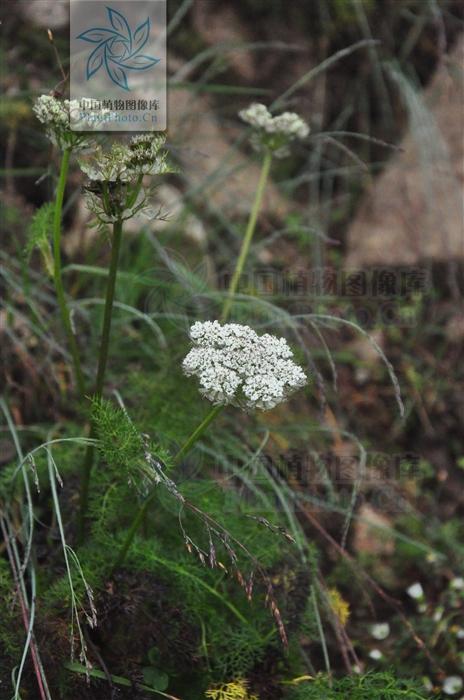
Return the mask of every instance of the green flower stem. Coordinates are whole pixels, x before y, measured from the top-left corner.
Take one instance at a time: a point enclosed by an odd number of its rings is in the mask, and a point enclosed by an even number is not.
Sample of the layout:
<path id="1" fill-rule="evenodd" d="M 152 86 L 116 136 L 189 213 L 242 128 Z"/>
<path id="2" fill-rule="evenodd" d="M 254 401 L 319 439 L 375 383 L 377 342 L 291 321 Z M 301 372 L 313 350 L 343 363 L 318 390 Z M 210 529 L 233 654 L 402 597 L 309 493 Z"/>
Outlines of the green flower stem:
<path id="1" fill-rule="evenodd" d="M 204 433 L 210 424 L 223 409 L 223 405 L 217 405 L 210 411 L 201 423 L 194 431 L 175 456 L 173 462 L 175 466 L 187 455 L 195 444 Z"/>
<path id="2" fill-rule="evenodd" d="M 257 188 L 253 205 L 250 215 L 237 262 L 228 291 L 222 312 L 221 321 L 226 322 L 230 313 L 232 304 L 249 251 L 256 225 L 264 193 L 270 170 L 272 159 L 272 152 L 267 150 L 263 159 L 259 182 Z"/>
<path id="3" fill-rule="evenodd" d="M 113 236 L 111 258 L 106 293 L 103 324 L 99 356 L 95 394 L 98 400 L 102 395 L 108 356 L 112 316 L 116 281 L 123 227 L 122 220 L 117 220 L 113 226 Z"/>
<path id="4" fill-rule="evenodd" d="M 123 229 L 122 220 L 117 220 L 113 226 L 113 236 L 111 258 L 106 291 L 103 325 L 100 346 L 96 384 L 94 395 L 97 400 L 102 397 L 104 381 L 108 358 L 112 314 L 119 257 Z M 80 506 L 79 519 L 79 541 L 82 542 L 85 528 L 85 519 L 87 508 L 91 469 L 93 465 L 95 448 L 94 444 L 89 444 L 87 448 L 81 478 Z M 96 435 L 94 426 L 92 425 L 89 437 L 93 439 Z"/>
<path id="5" fill-rule="evenodd" d="M 53 224 L 53 242 L 54 264 L 53 269 L 54 283 L 63 326 L 66 334 L 74 368 L 75 379 L 79 394 L 83 398 L 85 394 L 85 384 L 81 366 L 77 344 L 75 336 L 73 332 L 68 305 L 66 300 L 62 278 L 61 248 L 62 216 L 62 212 L 64 195 L 69 165 L 71 150 L 68 148 L 63 151 L 55 202 Z"/>
<path id="6" fill-rule="evenodd" d="M 126 538 L 115 563 L 113 570 L 121 567 L 125 560 L 128 551 L 151 503 L 155 500 L 157 493 L 156 486 L 139 509 L 128 531 Z M 220 405 L 214 407 L 208 414 L 198 427 L 194 431 L 174 457 L 173 462 L 174 465 L 178 464 L 188 453 L 203 434 L 210 424 L 224 407 Z"/>

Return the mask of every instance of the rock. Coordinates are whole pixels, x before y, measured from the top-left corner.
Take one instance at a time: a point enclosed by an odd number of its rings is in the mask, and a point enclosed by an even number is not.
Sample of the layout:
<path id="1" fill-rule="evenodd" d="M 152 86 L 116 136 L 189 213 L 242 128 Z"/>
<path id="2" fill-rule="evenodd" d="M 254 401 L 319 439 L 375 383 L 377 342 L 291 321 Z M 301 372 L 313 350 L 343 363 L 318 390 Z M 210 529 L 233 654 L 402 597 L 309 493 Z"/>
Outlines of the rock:
<path id="1" fill-rule="evenodd" d="M 401 145 L 404 151 L 397 154 L 364 197 L 357 215 L 348 229 L 348 266 L 380 265 L 415 265 L 424 260 L 439 261 L 464 260 L 463 190 L 464 176 L 464 141 L 463 118 L 464 90 L 464 38 L 462 34 L 450 54 L 438 69 L 422 97 L 408 93 L 410 104 L 410 128 Z"/>
<path id="2" fill-rule="evenodd" d="M 166 218 L 155 220 L 151 227 L 154 232 L 158 232 L 168 227 L 182 215 L 184 208 L 182 191 L 171 185 L 163 184 L 156 188 L 156 195 L 154 199 L 155 206 L 161 208 L 161 215 Z M 200 219 L 192 213 L 187 213 L 182 220 L 182 229 L 187 237 L 189 238 L 200 247 L 205 248 L 207 241 L 207 233 Z"/>
<path id="3" fill-rule="evenodd" d="M 451 343 L 461 343 L 464 339 L 464 316 L 457 314 L 450 318 L 446 324 L 445 331 L 446 336 L 447 340 Z"/>
<path id="4" fill-rule="evenodd" d="M 192 8 L 192 20 L 193 28 L 208 45 L 217 47 L 223 44 L 240 44 L 252 40 L 249 29 L 241 20 L 235 8 L 232 6 L 201 2 L 195 2 Z M 252 51 L 244 51 L 240 49 L 235 51 L 231 50 L 227 52 L 227 58 L 234 70 L 243 78 L 250 81 L 254 79 L 255 69 Z"/>
<path id="5" fill-rule="evenodd" d="M 362 505 L 357 514 L 358 518 L 355 524 L 353 546 L 356 552 L 377 555 L 388 555 L 393 553 L 394 549 L 394 541 L 391 535 L 385 530 L 380 529 L 391 527 L 391 522 L 386 516 L 373 509 L 369 504 Z"/>
<path id="6" fill-rule="evenodd" d="M 23 19 L 36 25 L 43 28 L 58 29 L 65 27 L 69 22 L 69 0 L 34 0 L 33 2 L 27 1 L 21 1 L 18 6 Z"/>

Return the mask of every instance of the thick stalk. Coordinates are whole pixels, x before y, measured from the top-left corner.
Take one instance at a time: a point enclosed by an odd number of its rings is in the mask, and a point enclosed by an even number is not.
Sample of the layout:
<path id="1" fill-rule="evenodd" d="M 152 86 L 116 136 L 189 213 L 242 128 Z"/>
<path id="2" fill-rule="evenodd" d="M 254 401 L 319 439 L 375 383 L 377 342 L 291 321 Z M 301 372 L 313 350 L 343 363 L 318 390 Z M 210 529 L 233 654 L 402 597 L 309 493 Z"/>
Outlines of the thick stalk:
<path id="1" fill-rule="evenodd" d="M 122 220 L 117 220 L 113 226 L 113 234 L 111 258 L 106 291 L 103 325 L 99 353 L 96 385 L 94 395 L 98 401 L 102 395 L 106 369 L 107 365 L 110 337 L 112 314 L 119 257 L 122 237 Z M 85 525 L 85 518 L 87 509 L 90 478 L 91 471 L 94 459 L 95 444 L 89 444 L 86 451 L 81 478 L 80 507 L 79 520 L 79 541 L 83 540 Z M 92 424 L 89 438 L 95 438 L 95 429 Z"/>
<path id="2" fill-rule="evenodd" d="M 154 500 L 157 494 L 156 486 L 139 509 L 129 529 L 125 540 L 114 566 L 114 570 L 122 566 L 125 560 L 128 551 L 149 507 Z M 203 434 L 209 425 L 223 408 L 223 406 L 215 406 L 208 414 L 202 422 L 194 431 L 174 457 L 173 462 L 174 465 L 178 464 L 188 453 Z"/>
<path id="3" fill-rule="evenodd" d="M 269 174 L 272 158 L 272 152 L 267 150 L 263 160 L 258 186 L 256 191 L 255 198 L 248 222 L 246 230 L 237 262 L 229 287 L 227 296 L 224 305 L 221 318 L 222 322 L 225 322 L 229 316 L 232 304 L 243 270 L 249 251 L 255 230 L 258 217 L 265 189 Z"/>
<path id="4" fill-rule="evenodd" d="M 53 242 L 54 264 L 54 283 L 63 326 L 66 334 L 73 364 L 75 379 L 79 394 L 83 398 L 85 394 L 85 385 L 80 362 L 79 353 L 75 336 L 73 332 L 70 314 L 65 295 L 62 278 L 61 250 L 62 212 L 64 195 L 68 171 L 71 150 L 66 148 L 63 152 L 56 194 L 53 223 Z"/>

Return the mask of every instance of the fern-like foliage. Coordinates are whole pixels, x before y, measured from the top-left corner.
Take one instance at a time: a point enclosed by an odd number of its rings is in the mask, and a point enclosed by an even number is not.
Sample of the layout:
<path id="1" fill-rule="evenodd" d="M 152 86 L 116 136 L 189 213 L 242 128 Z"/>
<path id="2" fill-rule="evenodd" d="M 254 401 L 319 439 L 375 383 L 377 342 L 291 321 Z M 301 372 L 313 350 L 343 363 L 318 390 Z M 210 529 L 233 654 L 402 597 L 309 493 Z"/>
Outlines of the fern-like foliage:
<path id="1" fill-rule="evenodd" d="M 146 471 L 147 460 L 149 455 L 155 455 L 163 469 L 168 469 L 171 461 L 169 454 L 140 432 L 124 409 L 114 405 L 111 401 L 95 398 L 92 402 L 92 419 L 95 426 L 99 443 L 99 449 L 110 470 L 123 468 L 130 476 L 143 475 Z"/>
<path id="2" fill-rule="evenodd" d="M 143 445 L 141 435 L 124 410 L 115 406 L 109 401 L 95 398 L 92 402 L 92 407 L 91 411 L 93 424 L 95 425 L 98 438 L 100 451 L 109 465 L 121 466 L 126 468 L 132 463 L 139 460 L 143 454 Z"/>
<path id="3" fill-rule="evenodd" d="M 27 262 L 29 260 L 34 250 L 38 249 L 42 257 L 47 272 L 52 278 L 54 270 L 53 258 L 50 245 L 51 234 L 53 222 L 54 210 L 54 203 L 46 203 L 37 210 L 32 218 L 28 231 L 28 239 L 24 251 Z"/>
<path id="4" fill-rule="evenodd" d="M 327 675 L 319 675 L 312 680 L 306 681 L 297 687 L 290 689 L 286 695 L 286 700 L 426 700 L 421 682 L 407 679 L 399 679 L 389 670 L 384 672 L 370 672 L 365 674 L 349 676 L 333 681 L 331 686 Z"/>
<path id="5" fill-rule="evenodd" d="M 151 581 L 141 603 L 148 615 L 159 615 L 157 605 L 165 612 L 163 640 L 152 640 L 158 647 L 163 668 L 169 668 L 173 658 L 183 658 L 179 684 L 183 683 L 183 675 L 192 674 L 209 684 L 210 689 L 222 683 L 229 684 L 246 677 L 263 661 L 269 649 L 278 654 L 280 649 L 279 630 L 266 603 L 269 590 L 259 573 L 258 562 L 272 582 L 284 623 L 290 630 L 298 626 L 305 607 L 305 589 L 297 576 L 289 577 L 289 570 L 299 563 L 292 539 L 285 536 L 284 521 L 279 513 L 271 513 L 272 493 L 266 483 L 261 487 L 268 490 L 266 499 L 257 499 L 251 488 L 247 494 L 236 479 L 226 479 L 222 487 L 203 471 L 194 477 L 181 466 L 174 468 L 166 451 L 156 445 L 132 416 L 132 407 L 125 409 L 111 401 L 93 400 L 91 409 L 102 460 L 101 468 L 94 470 L 89 508 L 93 534 L 78 553 L 85 577 L 95 593 L 97 610 L 111 603 L 105 593 L 116 555 L 126 537 L 126 529 L 149 490 L 156 488 L 158 496 L 132 546 L 125 563 L 126 573 Z M 43 597 L 44 613 L 69 604 L 66 577 L 61 577 L 49 586 Z M 172 621 L 178 617 L 189 624 L 188 649 L 183 642 L 184 633 L 176 635 Z M 213 443 L 212 456 L 205 452 L 205 471 L 219 450 Z M 233 453 L 238 462 L 247 462 L 248 453 L 238 453 L 236 444 Z M 303 594 L 295 609 L 296 591 L 301 589 Z M 150 590 L 158 592 L 152 600 Z M 116 582 L 116 593 L 122 594 Z"/>

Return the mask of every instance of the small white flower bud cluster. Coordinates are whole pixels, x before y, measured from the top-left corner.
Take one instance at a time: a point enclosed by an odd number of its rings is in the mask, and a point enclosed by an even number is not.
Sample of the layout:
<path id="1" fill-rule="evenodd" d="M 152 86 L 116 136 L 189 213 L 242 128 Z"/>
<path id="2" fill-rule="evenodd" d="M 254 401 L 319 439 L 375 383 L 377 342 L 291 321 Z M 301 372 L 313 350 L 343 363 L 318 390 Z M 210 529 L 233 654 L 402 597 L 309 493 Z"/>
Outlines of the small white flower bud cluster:
<path id="1" fill-rule="evenodd" d="M 162 149 L 165 142 L 165 137 L 158 134 L 147 133 L 143 135 L 138 135 L 132 138 L 128 145 L 122 144 L 112 144 L 110 151 L 104 151 L 99 147 L 90 162 L 83 161 L 79 164 L 90 180 L 97 182 L 130 182 L 137 179 L 140 175 L 150 175 L 163 174 L 174 171 L 167 161 L 167 151 Z"/>
<path id="2" fill-rule="evenodd" d="M 173 168 L 167 161 L 168 152 L 163 147 L 165 143 L 165 139 L 164 135 L 158 134 L 147 133 L 133 137 L 130 142 L 125 160 L 128 170 L 137 175 L 158 175 L 173 172 Z"/>
<path id="3" fill-rule="evenodd" d="M 265 105 L 258 103 L 253 103 L 245 109 L 240 111 L 239 114 L 240 118 L 247 123 L 256 128 L 265 129 L 272 123 L 272 116 Z"/>
<path id="4" fill-rule="evenodd" d="M 263 146 L 272 150 L 275 156 L 281 158 L 290 154 L 289 143 L 295 139 L 302 140 L 306 138 L 310 131 L 308 124 L 297 114 L 292 112 L 285 112 L 273 117 L 264 104 L 254 103 L 247 108 L 239 112 L 241 119 L 252 126 L 255 130 L 251 140 L 252 144 L 257 150 L 261 150 Z"/>
<path id="5" fill-rule="evenodd" d="M 306 375 L 300 367 L 293 362 L 293 354 L 285 339 L 266 334 L 260 336 L 248 326 L 236 324 L 221 325 L 218 321 L 195 322 L 189 331 L 193 346 L 183 361 L 183 370 L 186 375 L 198 377 L 200 384 L 200 392 L 213 403 L 226 405 L 231 403 L 247 410 L 258 408 L 265 410 L 271 409 L 286 399 L 292 393 L 307 383 Z"/>
<path id="6" fill-rule="evenodd" d="M 44 125 L 48 138 L 57 146 L 61 149 L 83 147 L 85 142 L 85 135 L 71 131 L 70 125 L 71 119 L 71 113 L 79 109 L 79 104 L 77 101 L 61 100 L 49 95 L 41 95 L 36 101 L 33 107 L 33 111 L 40 122 Z"/>

